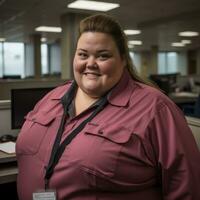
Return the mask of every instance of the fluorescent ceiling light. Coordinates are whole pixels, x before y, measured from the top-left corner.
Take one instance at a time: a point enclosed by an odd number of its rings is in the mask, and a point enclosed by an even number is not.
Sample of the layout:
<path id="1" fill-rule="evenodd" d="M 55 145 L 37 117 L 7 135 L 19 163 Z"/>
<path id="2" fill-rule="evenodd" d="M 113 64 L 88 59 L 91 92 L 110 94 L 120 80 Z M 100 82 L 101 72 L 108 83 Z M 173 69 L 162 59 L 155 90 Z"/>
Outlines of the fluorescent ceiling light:
<path id="1" fill-rule="evenodd" d="M 179 32 L 179 36 L 190 37 L 197 36 L 200 34 L 198 32 L 190 31 L 186 31 L 182 32 Z"/>
<path id="2" fill-rule="evenodd" d="M 124 33 L 127 35 L 136 35 L 141 33 L 141 31 L 139 30 L 124 30 Z"/>
<path id="3" fill-rule="evenodd" d="M 73 2 L 69 4 L 68 3 L 68 8 L 83 9 L 88 10 L 103 11 L 107 11 L 111 10 L 120 6 L 119 4 L 113 3 L 104 2 L 94 1 L 82 0 L 78 0 Z"/>
<path id="4" fill-rule="evenodd" d="M 0 38 L 0 42 L 3 42 L 7 39 L 4 38 Z"/>
<path id="5" fill-rule="evenodd" d="M 171 46 L 176 47 L 184 47 L 186 45 L 180 42 L 175 42 L 171 44 Z"/>
<path id="6" fill-rule="evenodd" d="M 41 38 L 41 42 L 46 42 L 47 40 L 47 38 L 43 37 Z"/>
<path id="7" fill-rule="evenodd" d="M 191 40 L 181 40 L 181 43 L 186 44 L 191 44 Z"/>
<path id="8" fill-rule="evenodd" d="M 128 42 L 128 44 L 135 45 L 142 45 L 142 41 L 138 40 L 132 40 Z"/>
<path id="9" fill-rule="evenodd" d="M 59 27 L 55 27 L 45 26 L 41 26 L 39 27 L 38 27 L 34 30 L 41 32 L 60 32 L 63 30 Z"/>

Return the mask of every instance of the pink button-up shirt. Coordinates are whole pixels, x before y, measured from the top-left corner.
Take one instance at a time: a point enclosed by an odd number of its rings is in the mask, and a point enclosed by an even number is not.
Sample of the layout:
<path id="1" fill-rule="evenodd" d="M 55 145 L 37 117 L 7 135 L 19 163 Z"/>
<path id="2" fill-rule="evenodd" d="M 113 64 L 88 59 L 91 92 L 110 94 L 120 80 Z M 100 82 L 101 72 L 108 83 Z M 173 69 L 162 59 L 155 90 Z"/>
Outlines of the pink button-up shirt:
<path id="1" fill-rule="evenodd" d="M 143 200 L 200 200 L 200 154 L 191 132 L 182 113 L 173 102 L 168 99 L 164 94 L 153 88 L 135 81 L 130 78 L 129 74 L 125 72 L 119 83 L 113 89 L 108 97 L 109 104 L 90 122 L 85 127 L 66 148 L 59 162 L 56 166 L 49 185 L 51 189 L 56 189 L 59 200 Z M 62 106 L 60 101 L 62 97 L 71 86 L 71 82 L 68 83 L 55 89 L 45 96 L 26 117 L 26 121 L 18 137 L 16 148 L 19 171 L 17 183 L 18 185 L 18 192 L 20 200 L 31 200 L 33 192 L 44 188 L 44 182 L 45 168 L 48 163 L 53 145 L 63 112 Z M 62 138 L 63 139 L 76 127 L 93 112 L 93 109 L 89 109 L 76 117 L 68 118 Z"/>

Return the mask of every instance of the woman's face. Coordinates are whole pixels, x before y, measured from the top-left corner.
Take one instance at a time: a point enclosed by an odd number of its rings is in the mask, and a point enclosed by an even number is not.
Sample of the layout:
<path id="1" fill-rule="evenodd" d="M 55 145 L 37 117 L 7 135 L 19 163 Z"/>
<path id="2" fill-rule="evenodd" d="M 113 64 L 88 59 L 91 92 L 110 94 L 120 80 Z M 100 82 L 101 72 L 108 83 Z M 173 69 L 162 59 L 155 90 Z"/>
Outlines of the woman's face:
<path id="1" fill-rule="evenodd" d="M 113 87 L 119 80 L 123 72 L 124 67 L 126 63 L 121 57 L 118 50 L 116 45 L 113 39 L 110 35 L 104 33 L 96 32 L 85 32 L 79 38 L 73 64 L 74 70 L 74 76 L 77 83 L 79 87 L 83 92 L 92 97 L 99 97 L 103 95 L 107 91 Z"/>

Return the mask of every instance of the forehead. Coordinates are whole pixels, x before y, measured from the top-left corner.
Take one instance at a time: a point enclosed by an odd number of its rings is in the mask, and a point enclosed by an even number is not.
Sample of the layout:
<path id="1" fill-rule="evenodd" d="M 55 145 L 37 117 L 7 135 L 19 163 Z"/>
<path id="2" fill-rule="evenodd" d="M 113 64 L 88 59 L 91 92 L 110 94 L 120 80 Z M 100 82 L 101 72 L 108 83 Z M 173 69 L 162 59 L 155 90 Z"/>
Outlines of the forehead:
<path id="1" fill-rule="evenodd" d="M 81 46 L 88 47 L 92 47 L 113 48 L 117 48 L 117 47 L 114 40 L 111 35 L 105 33 L 97 32 L 86 32 L 82 34 L 81 35 L 78 41 L 77 47 L 79 48 Z"/>

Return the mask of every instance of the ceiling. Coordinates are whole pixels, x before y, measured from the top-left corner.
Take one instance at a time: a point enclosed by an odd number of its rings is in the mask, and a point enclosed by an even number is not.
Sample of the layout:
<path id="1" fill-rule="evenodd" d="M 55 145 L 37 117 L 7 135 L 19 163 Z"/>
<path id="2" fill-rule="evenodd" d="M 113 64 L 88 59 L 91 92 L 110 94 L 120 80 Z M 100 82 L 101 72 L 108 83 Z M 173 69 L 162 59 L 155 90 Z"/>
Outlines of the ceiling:
<path id="1" fill-rule="evenodd" d="M 200 48 L 200 36 L 190 38 L 192 43 L 180 48 L 170 46 L 172 42 L 179 42 L 183 39 L 187 39 L 178 36 L 178 32 L 187 30 L 200 32 L 200 0 L 124 0 L 103 0 L 106 2 L 120 3 L 120 7 L 109 11 L 108 14 L 112 15 L 119 20 L 124 29 L 138 29 L 142 30 L 142 34 L 135 36 L 129 36 L 129 40 L 138 39 L 144 41 L 142 46 L 135 47 L 135 50 L 148 50 L 157 45 L 160 51 L 168 51 L 191 50 Z M 74 9 L 67 8 L 67 4 L 72 2 L 72 0 L 0 0 L 0 37 L 5 37 L 7 42 L 26 42 L 30 35 L 35 33 L 34 28 L 41 25 L 56 26 L 60 26 L 60 16 L 66 13 L 73 12 L 81 12 Z M 43 33 L 47 38 L 50 43 L 60 38 L 61 34 L 59 33 Z M 88 11 L 80 11 L 83 13 L 87 13 L 92 14 L 96 12 Z"/>

